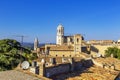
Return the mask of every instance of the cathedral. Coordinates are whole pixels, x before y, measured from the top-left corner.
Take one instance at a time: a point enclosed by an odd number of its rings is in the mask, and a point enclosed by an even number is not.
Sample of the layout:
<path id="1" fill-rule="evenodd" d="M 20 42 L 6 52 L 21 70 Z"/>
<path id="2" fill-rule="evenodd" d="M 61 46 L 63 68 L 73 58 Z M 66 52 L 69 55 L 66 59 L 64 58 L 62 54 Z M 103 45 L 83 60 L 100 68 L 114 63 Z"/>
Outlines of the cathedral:
<path id="1" fill-rule="evenodd" d="M 71 45 L 79 43 L 82 44 L 80 43 L 83 39 L 84 40 L 83 36 L 79 34 L 76 34 L 72 36 L 68 35 L 70 36 L 64 36 L 64 28 L 60 23 L 57 28 L 56 44 L 59 45 Z"/>

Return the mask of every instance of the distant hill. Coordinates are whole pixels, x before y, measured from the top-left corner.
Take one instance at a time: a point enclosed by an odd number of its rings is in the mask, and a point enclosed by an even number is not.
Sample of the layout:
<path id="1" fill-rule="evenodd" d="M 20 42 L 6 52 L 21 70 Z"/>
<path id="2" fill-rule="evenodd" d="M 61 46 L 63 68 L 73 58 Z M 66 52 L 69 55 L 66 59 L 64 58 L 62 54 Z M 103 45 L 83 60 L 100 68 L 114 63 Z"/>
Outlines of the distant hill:
<path id="1" fill-rule="evenodd" d="M 34 43 L 24 42 L 22 46 L 28 48 L 33 49 L 34 48 L 34 44 L 32 44 Z"/>
<path id="2" fill-rule="evenodd" d="M 23 45 L 23 47 L 25 47 L 33 50 L 34 48 L 34 43 L 26 42 L 24 42 Z M 44 44 L 46 43 L 43 43 L 39 44 L 39 47 L 46 45 Z"/>

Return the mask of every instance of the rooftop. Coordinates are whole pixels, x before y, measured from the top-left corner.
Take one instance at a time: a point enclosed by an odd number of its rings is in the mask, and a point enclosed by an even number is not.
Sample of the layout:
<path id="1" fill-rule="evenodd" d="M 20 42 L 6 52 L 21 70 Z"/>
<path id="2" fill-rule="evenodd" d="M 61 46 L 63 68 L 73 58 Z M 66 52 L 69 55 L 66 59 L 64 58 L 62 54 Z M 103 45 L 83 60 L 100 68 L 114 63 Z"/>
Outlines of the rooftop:
<path id="1" fill-rule="evenodd" d="M 67 79 L 70 80 L 114 80 L 118 74 L 118 72 L 116 71 L 112 71 L 101 68 L 102 67 L 92 66 L 94 67 L 90 67 L 88 70 L 81 72 L 83 73 L 78 75 L 78 76 L 71 78 Z"/>
<path id="2" fill-rule="evenodd" d="M 97 62 L 103 64 L 111 65 L 114 64 L 116 69 L 119 70 L 120 70 L 120 60 L 113 58 L 110 57 L 106 58 L 99 58 L 93 59 Z"/>
<path id="3" fill-rule="evenodd" d="M 0 72 L 0 80 L 42 80 L 34 76 L 27 74 L 24 73 L 16 70 L 10 70 L 8 71 L 4 71 Z"/>

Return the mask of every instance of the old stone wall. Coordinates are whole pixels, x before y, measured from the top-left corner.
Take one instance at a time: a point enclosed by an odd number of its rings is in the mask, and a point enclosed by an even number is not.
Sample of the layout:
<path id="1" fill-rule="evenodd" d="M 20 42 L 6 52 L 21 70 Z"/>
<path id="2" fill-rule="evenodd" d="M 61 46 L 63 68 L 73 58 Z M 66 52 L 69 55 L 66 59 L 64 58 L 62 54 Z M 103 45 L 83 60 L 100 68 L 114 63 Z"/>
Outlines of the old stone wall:
<path id="1" fill-rule="evenodd" d="M 70 71 L 82 70 L 92 66 L 93 64 L 91 60 L 82 60 L 80 61 L 79 61 L 71 63 L 67 63 L 56 65 L 57 66 L 48 67 L 45 69 L 46 77 L 50 77 L 54 75 L 59 75 L 57 74 L 72 72 Z"/>
<path id="2" fill-rule="evenodd" d="M 46 71 L 46 77 L 48 77 L 62 73 L 66 73 L 70 71 L 70 64 L 68 63 L 66 64 L 61 64 L 56 66 L 48 67 L 47 67 L 45 71 Z"/>

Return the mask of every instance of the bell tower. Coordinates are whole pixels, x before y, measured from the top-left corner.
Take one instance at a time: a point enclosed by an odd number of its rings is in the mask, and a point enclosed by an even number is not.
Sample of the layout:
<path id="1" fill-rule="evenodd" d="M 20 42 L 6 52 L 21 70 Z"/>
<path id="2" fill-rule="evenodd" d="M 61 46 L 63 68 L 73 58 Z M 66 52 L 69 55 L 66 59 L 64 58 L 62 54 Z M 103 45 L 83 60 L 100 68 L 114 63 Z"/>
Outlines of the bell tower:
<path id="1" fill-rule="evenodd" d="M 75 53 L 80 52 L 81 52 L 82 39 L 82 36 L 79 34 L 75 34 L 74 37 L 74 49 Z"/>
<path id="2" fill-rule="evenodd" d="M 56 44 L 61 45 L 64 43 L 64 28 L 60 23 L 57 28 L 57 33 L 56 40 Z"/>
<path id="3" fill-rule="evenodd" d="M 34 50 L 36 51 L 38 47 L 39 43 L 38 38 L 35 38 L 34 43 Z"/>

